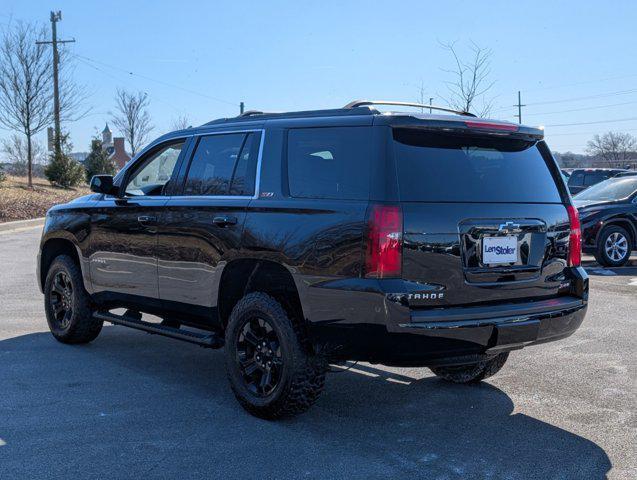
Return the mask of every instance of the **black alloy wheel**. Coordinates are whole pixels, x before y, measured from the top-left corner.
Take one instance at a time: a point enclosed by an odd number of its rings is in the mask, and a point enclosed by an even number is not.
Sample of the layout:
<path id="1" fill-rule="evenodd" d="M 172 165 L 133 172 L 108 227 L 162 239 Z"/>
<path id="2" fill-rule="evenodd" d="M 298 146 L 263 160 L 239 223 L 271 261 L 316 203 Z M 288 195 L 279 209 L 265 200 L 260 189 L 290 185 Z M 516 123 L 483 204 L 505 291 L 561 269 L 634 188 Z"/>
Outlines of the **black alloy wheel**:
<path id="1" fill-rule="evenodd" d="M 236 350 L 236 358 L 245 383 L 251 392 L 261 397 L 266 397 L 272 393 L 280 382 L 283 368 L 283 359 L 281 350 L 280 341 L 275 331 L 267 320 L 254 315 L 246 319 L 240 330 Z"/>
<path id="2" fill-rule="evenodd" d="M 325 384 L 326 363 L 324 357 L 311 351 L 301 326 L 298 322 L 300 317 L 290 317 L 278 300 L 263 292 L 249 292 L 233 308 L 225 330 L 225 353 L 227 374 L 235 397 L 248 412 L 260 418 L 272 419 L 299 414 L 307 410 L 318 398 Z"/>
<path id="3" fill-rule="evenodd" d="M 65 271 L 60 271 L 55 274 L 51 287 L 51 292 L 49 299 L 51 310 L 53 314 L 53 319 L 56 323 L 56 327 L 61 330 L 67 330 L 70 325 L 73 314 L 73 286 L 69 276 Z"/>
<path id="4" fill-rule="evenodd" d="M 47 271 L 44 287 L 44 297 L 45 311 L 48 325 L 52 334 L 58 341 L 68 344 L 76 344 L 87 343 L 95 339 L 100 334 L 103 322 L 93 317 L 93 306 L 89 295 L 84 287 L 82 274 L 78 264 L 74 259 L 66 255 L 60 255 L 54 259 Z"/>

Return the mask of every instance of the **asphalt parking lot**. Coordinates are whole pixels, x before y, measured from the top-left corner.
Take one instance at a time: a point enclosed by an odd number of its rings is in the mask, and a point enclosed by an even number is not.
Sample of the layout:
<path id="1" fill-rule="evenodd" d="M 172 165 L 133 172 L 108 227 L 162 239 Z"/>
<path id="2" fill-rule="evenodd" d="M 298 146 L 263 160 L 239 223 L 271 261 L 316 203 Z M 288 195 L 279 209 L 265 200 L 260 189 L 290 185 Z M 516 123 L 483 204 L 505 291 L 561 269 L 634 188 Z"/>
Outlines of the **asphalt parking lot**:
<path id="1" fill-rule="evenodd" d="M 40 228 L 32 228 L 18 232 L 0 232 L 0 479 L 75 478 L 295 478 L 386 478 L 627 479 L 637 478 L 637 390 L 636 386 L 637 330 L 637 265 L 609 271 L 588 263 L 591 280 L 591 299 L 586 322 L 576 334 L 563 341 L 514 352 L 502 372 L 478 387 L 446 385 L 424 369 L 395 369 L 361 364 L 346 372 L 330 375 L 325 392 L 313 409 L 303 416 L 275 423 L 252 418 L 238 406 L 226 382 L 222 353 L 119 327 L 106 326 L 98 339 L 88 346 L 65 346 L 54 341 L 47 329 L 40 295 L 35 281 L 35 264 Z"/>

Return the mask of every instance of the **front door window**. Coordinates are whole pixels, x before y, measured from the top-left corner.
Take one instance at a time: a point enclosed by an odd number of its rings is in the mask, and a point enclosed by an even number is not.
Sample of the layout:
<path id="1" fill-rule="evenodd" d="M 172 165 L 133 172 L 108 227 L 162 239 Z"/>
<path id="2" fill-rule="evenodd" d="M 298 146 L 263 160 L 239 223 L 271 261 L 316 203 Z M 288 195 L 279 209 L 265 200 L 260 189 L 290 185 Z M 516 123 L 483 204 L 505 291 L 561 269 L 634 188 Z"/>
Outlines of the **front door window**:
<path id="1" fill-rule="evenodd" d="M 185 142 L 180 140 L 179 142 L 165 146 L 149 156 L 131 176 L 126 186 L 125 192 L 127 196 L 159 196 L 165 194 L 166 186 L 173 175 L 180 154 Z"/>

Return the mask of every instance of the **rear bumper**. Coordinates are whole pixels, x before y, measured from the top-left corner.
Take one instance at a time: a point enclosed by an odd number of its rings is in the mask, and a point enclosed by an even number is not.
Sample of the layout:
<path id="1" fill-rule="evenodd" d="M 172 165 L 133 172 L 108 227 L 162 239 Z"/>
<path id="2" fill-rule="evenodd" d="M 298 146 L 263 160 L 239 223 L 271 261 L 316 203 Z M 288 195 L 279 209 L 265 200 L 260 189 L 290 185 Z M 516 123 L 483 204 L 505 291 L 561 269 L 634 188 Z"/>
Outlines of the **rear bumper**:
<path id="1" fill-rule="evenodd" d="M 554 297 L 534 300 L 460 307 L 412 308 L 404 302 L 404 294 L 395 294 L 409 287 L 404 281 L 376 281 L 361 279 L 331 281 L 313 285 L 316 297 L 310 319 L 310 331 L 313 343 L 337 359 L 361 360 L 389 365 L 422 366 L 475 362 L 498 353 L 568 337 L 578 329 L 586 315 L 588 294 L 588 277 L 583 268 L 568 269 L 569 289 Z"/>
<path id="2" fill-rule="evenodd" d="M 468 309 L 451 309 L 439 314 L 431 311 L 418 312 L 411 317 L 411 322 L 398 325 L 405 334 L 422 335 L 438 339 L 444 339 L 473 345 L 483 354 L 495 354 L 520 348 L 525 346 L 564 338 L 574 333 L 583 321 L 587 307 L 587 302 L 580 298 L 568 296 L 549 300 L 522 304 L 504 305 L 496 307 L 475 307 Z"/>

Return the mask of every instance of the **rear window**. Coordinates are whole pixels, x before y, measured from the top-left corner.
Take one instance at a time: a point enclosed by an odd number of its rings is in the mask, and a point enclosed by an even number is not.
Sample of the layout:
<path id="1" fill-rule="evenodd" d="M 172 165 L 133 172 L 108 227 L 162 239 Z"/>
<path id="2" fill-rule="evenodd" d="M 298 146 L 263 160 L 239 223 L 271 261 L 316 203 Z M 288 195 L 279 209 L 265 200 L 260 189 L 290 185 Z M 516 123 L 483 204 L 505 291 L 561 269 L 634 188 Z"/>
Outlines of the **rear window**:
<path id="1" fill-rule="evenodd" d="M 519 202 L 562 203 L 559 191 L 546 163 L 534 142 L 520 140 L 450 135 L 438 132 L 426 132 L 413 129 L 394 129 L 394 149 L 396 158 L 401 199 L 407 201 L 450 202 Z"/>
<path id="2" fill-rule="evenodd" d="M 583 186 L 584 184 L 584 174 L 581 172 L 576 172 L 571 175 L 568 181 L 568 185 L 571 186 Z"/>
<path id="3" fill-rule="evenodd" d="M 586 174 L 585 176 L 584 185 L 589 186 L 596 184 L 610 177 L 611 175 L 610 173 L 600 172 L 601 173 L 596 173 Z"/>
<path id="4" fill-rule="evenodd" d="M 288 178 L 290 195 L 294 197 L 330 199 L 365 200 L 369 199 L 369 168 L 371 148 L 371 129 L 364 127 L 331 127 L 327 128 L 315 128 L 293 129 L 288 132 Z"/>

